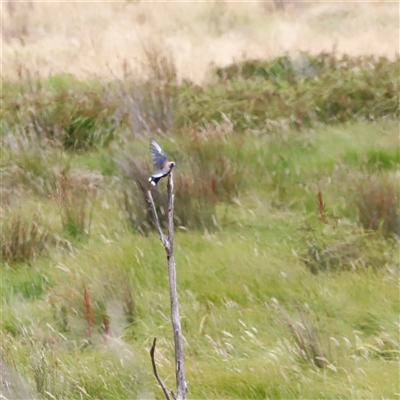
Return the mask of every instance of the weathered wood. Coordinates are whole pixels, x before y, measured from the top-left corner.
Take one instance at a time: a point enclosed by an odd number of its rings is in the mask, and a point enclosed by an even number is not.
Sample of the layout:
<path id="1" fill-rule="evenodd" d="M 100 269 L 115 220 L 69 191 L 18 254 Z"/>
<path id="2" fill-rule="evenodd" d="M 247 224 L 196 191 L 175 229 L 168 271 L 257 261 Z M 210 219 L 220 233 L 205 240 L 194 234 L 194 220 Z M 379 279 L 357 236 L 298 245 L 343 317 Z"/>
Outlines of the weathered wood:
<path id="1" fill-rule="evenodd" d="M 153 369 L 154 374 L 158 382 L 162 389 L 167 400 L 171 400 L 170 395 L 169 397 L 168 391 L 165 385 L 162 380 L 159 376 L 157 370 L 154 354 L 155 352 L 156 342 L 156 338 L 154 338 L 152 346 L 150 350 L 150 355 L 152 363 Z"/>
<path id="2" fill-rule="evenodd" d="M 177 393 L 172 396 L 178 400 L 186 400 L 187 386 L 185 378 L 184 364 L 183 341 L 182 331 L 180 322 L 179 307 L 176 280 L 176 268 L 174 256 L 174 195 L 173 190 L 174 188 L 172 170 L 168 177 L 168 182 L 167 186 L 168 194 L 168 237 L 166 238 L 162 231 L 150 189 L 148 192 L 148 200 L 151 206 L 152 211 L 156 227 L 158 231 L 160 239 L 166 252 L 168 266 L 168 270 L 170 294 L 171 320 L 173 331 L 175 350 L 175 362 L 176 384 Z M 170 399 L 168 392 L 158 375 L 155 367 L 154 354 L 155 342 L 154 340 L 151 353 L 154 374 L 162 389 L 167 400 Z"/>

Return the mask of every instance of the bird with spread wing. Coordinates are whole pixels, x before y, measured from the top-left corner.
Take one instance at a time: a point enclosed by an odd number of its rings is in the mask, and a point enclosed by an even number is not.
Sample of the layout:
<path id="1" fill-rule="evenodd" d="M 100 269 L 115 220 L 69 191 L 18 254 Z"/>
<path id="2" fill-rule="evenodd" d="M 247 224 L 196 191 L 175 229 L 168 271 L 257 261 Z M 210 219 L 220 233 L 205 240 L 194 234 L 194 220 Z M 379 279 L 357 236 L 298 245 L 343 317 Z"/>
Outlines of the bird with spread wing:
<path id="1" fill-rule="evenodd" d="M 156 186 L 160 179 L 169 175 L 176 163 L 172 161 L 168 161 L 165 154 L 157 142 L 153 139 L 151 139 L 150 144 L 150 151 L 152 155 L 153 161 L 157 171 L 150 176 L 148 181 L 152 186 Z"/>

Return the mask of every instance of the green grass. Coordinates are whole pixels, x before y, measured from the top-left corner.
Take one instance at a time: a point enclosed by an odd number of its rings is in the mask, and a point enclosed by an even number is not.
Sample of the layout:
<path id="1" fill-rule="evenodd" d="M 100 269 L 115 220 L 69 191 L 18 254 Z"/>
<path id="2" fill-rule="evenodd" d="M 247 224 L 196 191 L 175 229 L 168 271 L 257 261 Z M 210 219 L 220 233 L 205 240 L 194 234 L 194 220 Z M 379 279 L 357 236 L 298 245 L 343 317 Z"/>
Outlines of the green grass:
<path id="1" fill-rule="evenodd" d="M 303 399 L 392 398 L 400 391 L 399 370 L 400 353 L 398 316 L 400 312 L 398 236 L 362 228 L 356 202 L 362 183 L 371 180 L 377 185 L 392 182 L 395 188 L 398 163 L 398 123 L 393 117 L 378 121 L 350 122 L 298 130 L 282 129 L 268 135 L 234 130 L 227 122 L 194 123 L 185 131 L 179 126 L 173 134 L 158 138 L 166 152 L 179 164 L 175 173 L 177 207 L 188 207 L 188 197 L 197 195 L 193 185 L 216 179 L 219 184 L 213 196 L 214 229 L 176 229 L 175 250 L 182 327 L 185 340 L 185 365 L 189 387 L 188 398 L 221 399 Z M 165 252 L 155 232 L 140 235 L 132 230 L 123 203 L 121 170 L 118 162 L 126 149 L 149 166 L 148 138 L 128 138 L 127 142 L 113 141 L 113 145 L 77 151 L 41 143 L 23 137 L 25 145 L 2 147 L 4 209 L 2 227 L 16 214 L 26 220 L 38 214 L 51 234 L 45 253 L 24 262 L 1 261 L 1 358 L 13 375 L 14 391 L 22 397 L 70 399 L 87 398 L 106 399 L 163 398 L 152 372 L 148 351 L 155 336 L 157 340 L 156 355 L 159 372 L 170 389 L 174 389 L 173 341 L 170 320 L 168 279 Z M 67 203 L 75 209 L 84 197 L 94 208 L 82 217 L 84 226 L 92 222 L 85 241 L 64 229 L 57 183 L 62 169 L 69 175 L 72 190 L 80 198 Z M 302 352 L 289 324 L 296 326 L 307 346 L 319 346 L 320 355 L 328 359 L 325 368 L 317 368 Z M 84 285 L 89 294 L 93 325 L 90 337 L 85 317 Z M 325 218 L 318 213 L 317 196 L 319 186 L 323 198 Z M 56 77 L 48 85 L 62 91 L 64 78 Z M 393 204 L 387 196 L 399 194 L 383 191 L 382 204 Z M 194 159 L 199 165 L 199 170 L 190 169 Z M 108 336 L 102 323 L 109 321 Z M 395 209 L 390 215 L 397 218 Z"/>

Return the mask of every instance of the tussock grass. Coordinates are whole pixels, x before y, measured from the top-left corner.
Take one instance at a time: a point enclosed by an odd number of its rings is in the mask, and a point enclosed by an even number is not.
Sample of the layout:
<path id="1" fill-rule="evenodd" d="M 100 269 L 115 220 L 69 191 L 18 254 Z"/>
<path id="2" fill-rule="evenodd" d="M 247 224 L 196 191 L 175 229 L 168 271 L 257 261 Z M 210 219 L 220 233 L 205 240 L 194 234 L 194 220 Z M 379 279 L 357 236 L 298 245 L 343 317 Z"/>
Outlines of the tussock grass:
<path id="1" fill-rule="evenodd" d="M 80 170 L 70 171 L 63 169 L 57 176 L 55 196 L 58 205 L 63 229 L 70 235 L 74 237 L 89 237 L 90 233 L 91 222 L 93 209 L 99 187 L 102 180 L 102 176 L 93 172 Z"/>
<path id="2" fill-rule="evenodd" d="M 221 202 L 231 202 L 238 196 L 240 189 L 244 187 L 248 169 L 240 164 L 246 162 L 240 139 L 234 138 L 230 129 L 227 135 L 224 127 L 211 126 L 203 129 L 198 133 L 193 131 L 188 138 L 182 137 L 181 146 L 179 151 L 173 148 L 174 143 L 169 143 L 166 152 L 172 160 L 175 156 L 179 159 L 178 172 L 175 179 L 176 183 L 175 195 L 177 204 L 175 212 L 176 223 L 180 228 L 185 229 L 215 230 L 218 225 L 216 207 Z M 152 213 L 147 202 L 148 179 L 154 167 L 150 165 L 148 157 L 143 157 L 142 153 L 148 151 L 146 147 L 140 145 L 140 151 L 134 148 L 132 142 L 128 151 L 116 150 L 120 153 L 117 161 L 124 171 L 123 203 L 131 226 L 141 232 L 147 232 L 153 225 Z M 164 182 L 160 181 L 158 187 L 151 190 L 155 196 L 161 223 L 166 224 L 167 201 Z"/>
<path id="3" fill-rule="evenodd" d="M 42 85 L 40 78 L 27 75 L 20 78 L 25 81 L 25 87 L 21 90 L 20 83 L 16 85 L 4 85 L 3 94 L 5 98 L 4 127 L 4 134 L 9 133 L 10 127 L 16 124 L 21 132 L 36 141 L 46 142 L 50 141 L 60 145 L 67 149 L 86 150 L 93 147 L 107 145 L 114 137 L 117 126 L 114 116 L 116 105 L 107 97 L 106 88 L 86 87 L 81 88 L 75 79 L 67 75 L 62 75 L 51 78 L 46 85 Z M 76 89 L 71 92 L 71 85 Z"/>
<path id="4" fill-rule="evenodd" d="M 49 232 L 39 221 L 37 217 L 33 217 L 32 221 L 25 221 L 19 216 L 14 217 L 14 218 L 4 221 L 1 226 L 1 233 L 0 240 L 2 261 L 8 263 L 20 263 L 22 262 L 30 264 L 36 257 L 46 250 L 49 240 Z"/>
<path id="5" fill-rule="evenodd" d="M 378 235 L 366 234 L 363 230 L 342 222 L 342 223 L 331 226 L 311 227 L 312 226 L 305 227 L 308 231 L 304 238 L 305 242 L 304 246 L 307 250 L 302 256 L 303 261 L 312 273 L 317 273 L 321 271 L 336 271 L 353 270 L 361 268 L 384 268 L 389 266 L 393 261 L 397 246 L 396 241 L 385 241 Z"/>
<path id="6" fill-rule="evenodd" d="M 393 234 L 400 235 L 399 199 L 399 194 L 398 187 L 393 182 L 386 178 L 379 178 L 375 176 L 373 178 L 365 181 L 364 184 L 360 184 L 357 189 L 357 197 L 356 204 L 358 211 L 360 223 L 367 229 L 376 230 L 381 230 L 385 235 Z"/>
<path id="7" fill-rule="evenodd" d="M 297 313 L 300 315 L 296 319 L 290 316 L 287 311 L 281 309 L 278 304 L 274 304 L 278 314 L 282 318 L 291 334 L 294 345 L 287 342 L 284 343 L 288 351 L 293 353 L 301 360 L 312 363 L 312 364 L 321 369 L 328 368 L 335 371 L 337 367 L 330 363 L 329 358 L 333 357 L 330 353 L 330 348 L 324 349 L 321 342 L 320 334 L 315 324 L 309 316 L 304 308 L 297 306 Z"/>
<path id="8" fill-rule="evenodd" d="M 141 43 L 141 48 L 144 54 L 141 69 L 147 72 L 145 76 L 139 79 L 136 71 L 131 70 L 126 62 L 123 67 L 124 73 L 123 79 L 120 83 L 121 99 L 118 111 L 124 118 L 131 131 L 136 135 L 141 135 L 152 132 L 163 133 L 168 133 L 173 129 L 175 121 L 175 109 L 176 97 L 177 75 L 176 66 L 170 55 L 159 44 L 149 39 Z"/>

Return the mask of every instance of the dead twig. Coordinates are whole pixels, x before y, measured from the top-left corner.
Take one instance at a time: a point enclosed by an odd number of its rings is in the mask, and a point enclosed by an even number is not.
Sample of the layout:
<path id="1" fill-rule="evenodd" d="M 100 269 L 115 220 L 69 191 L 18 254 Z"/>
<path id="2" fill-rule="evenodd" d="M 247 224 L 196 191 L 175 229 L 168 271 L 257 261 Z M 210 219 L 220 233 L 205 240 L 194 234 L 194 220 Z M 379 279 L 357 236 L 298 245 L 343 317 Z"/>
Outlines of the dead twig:
<path id="1" fill-rule="evenodd" d="M 150 189 L 147 197 L 151 207 L 155 223 L 162 243 L 165 249 L 167 258 L 170 292 L 171 315 L 171 319 L 173 330 L 175 349 L 175 364 L 176 382 L 177 394 L 172 396 L 178 400 L 186 400 L 187 384 L 185 378 L 184 365 L 182 332 L 180 322 L 178 297 L 176 283 L 176 272 L 173 248 L 174 248 L 174 208 L 173 177 L 171 172 L 168 177 L 168 182 L 167 186 L 168 194 L 168 238 L 166 238 L 162 231 Z M 171 399 L 160 382 L 156 374 L 156 377 L 160 384 L 167 399 Z"/>
<path id="2" fill-rule="evenodd" d="M 164 235 L 162 231 L 157 213 L 151 192 L 149 189 L 147 193 L 148 197 L 148 201 L 151 207 L 152 212 L 156 227 L 158 231 L 160 238 L 161 241 L 163 245 L 166 250 L 166 252 L 170 245 L 169 242 Z M 168 257 L 168 253 L 167 251 L 167 255 Z"/>
<path id="3" fill-rule="evenodd" d="M 156 344 L 156 338 L 154 338 L 152 346 L 150 350 L 150 355 L 152 363 L 153 369 L 154 374 L 158 382 L 162 389 L 167 400 L 171 400 L 166 387 L 161 378 L 160 378 L 158 374 L 154 356 Z"/>

